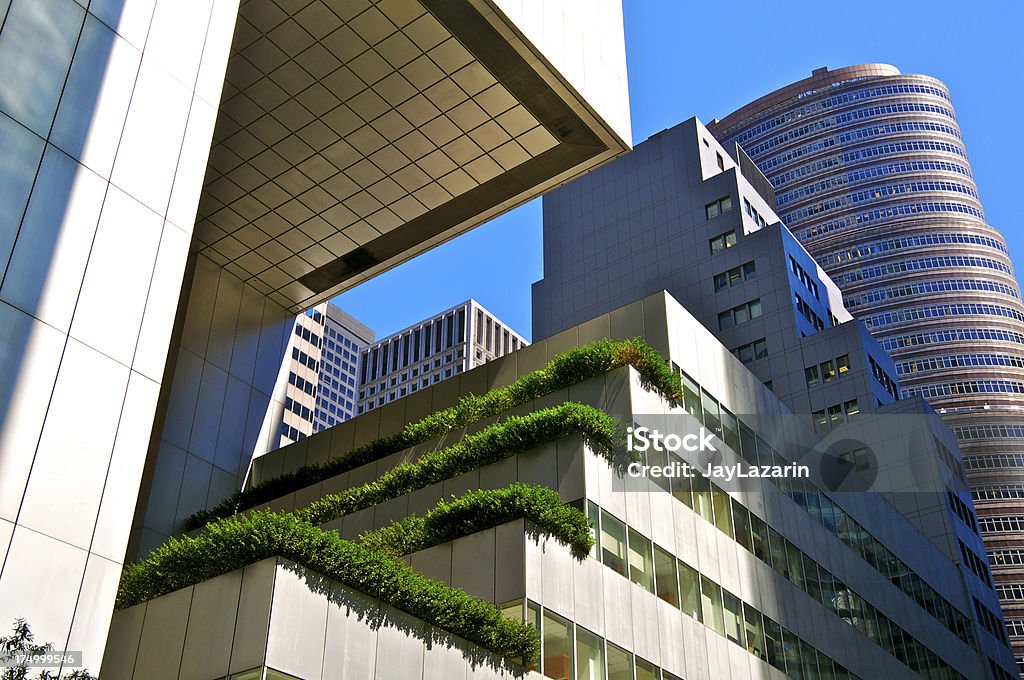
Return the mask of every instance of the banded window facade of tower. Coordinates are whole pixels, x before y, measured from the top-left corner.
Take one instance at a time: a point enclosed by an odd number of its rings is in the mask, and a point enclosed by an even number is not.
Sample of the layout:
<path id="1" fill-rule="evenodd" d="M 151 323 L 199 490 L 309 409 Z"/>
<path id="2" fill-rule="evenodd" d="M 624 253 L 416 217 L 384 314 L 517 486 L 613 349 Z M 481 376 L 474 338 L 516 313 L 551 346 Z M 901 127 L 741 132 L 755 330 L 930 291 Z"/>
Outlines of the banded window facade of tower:
<path id="1" fill-rule="evenodd" d="M 1004 238 L 987 223 L 948 89 L 942 82 L 924 75 L 904 75 L 891 66 L 874 64 L 813 72 L 812 76 L 770 94 L 707 126 L 725 146 L 737 141 L 769 179 L 776 190 L 778 214 L 843 291 L 845 307 L 863 320 L 894 358 L 905 395 L 921 394 L 941 413 L 958 436 L 1018 661 L 1024 660 L 1024 599 L 1010 596 L 1024 580 L 1017 566 L 999 556 L 1024 548 L 1024 532 L 1018 524 L 1000 519 L 1022 514 L 1024 471 L 1019 424 L 1024 413 L 1024 305 Z"/>

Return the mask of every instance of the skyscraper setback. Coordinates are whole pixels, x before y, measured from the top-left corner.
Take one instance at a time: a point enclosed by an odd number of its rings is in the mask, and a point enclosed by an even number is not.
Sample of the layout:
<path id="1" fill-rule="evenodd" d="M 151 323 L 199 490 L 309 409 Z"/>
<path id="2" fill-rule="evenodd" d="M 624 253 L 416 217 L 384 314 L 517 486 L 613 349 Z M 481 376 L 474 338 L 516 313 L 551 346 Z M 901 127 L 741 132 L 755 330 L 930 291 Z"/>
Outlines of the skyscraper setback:
<path id="1" fill-rule="evenodd" d="M 902 74 L 891 65 L 869 64 L 834 70 L 818 69 L 809 77 L 767 95 L 708 126 L 724 145 L 739 143 L 772 183 L 777 193 L 777 213 L 842 290 L 846 307 L 866 324 L 894 358 L 904 394 L 925 396 L 958 435 L 1011 636 L 1024 627 L 1024 600 L 1011 594 L 1021 591 L 1021 576 L 1013 574 L 1024 544 L 1024 520 L 1019 499 L 1024 495 L 1024 461 L 1019 452 L 1024 430 L 1024 306 L 1004 238 L 987 222 L 947 86 L 930 76 Z M 1024 658 L 1024 636 L 1013 635 L 1018 663 Z"/>

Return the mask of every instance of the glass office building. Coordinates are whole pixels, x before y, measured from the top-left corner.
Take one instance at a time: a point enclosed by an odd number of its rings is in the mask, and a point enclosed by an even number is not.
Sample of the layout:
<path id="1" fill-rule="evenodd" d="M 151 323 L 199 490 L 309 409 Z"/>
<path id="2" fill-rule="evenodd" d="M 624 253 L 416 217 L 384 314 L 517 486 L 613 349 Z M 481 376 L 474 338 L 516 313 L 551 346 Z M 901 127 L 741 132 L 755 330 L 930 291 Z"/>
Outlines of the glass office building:
<path id="1" fill-rule="evenodd" d="M 708 125 L 723 144 L 739 143 L 773 184 L 777 195 L 777 213 L 842 290 L 845 307 L 866 324 L 893 358 L 905 394 L 921 394 L 939 411 L 958 437 L 1006 617 L 1019 659 L 1024 661 L 1024 602 L 1019 595 L 1022 577 L 1014 556 L 1024 545 L 1020 499 L 1024 494 L 1024 474 L 1019 453 L 1022 433 L 1019 426 L 1024 410 L 1024 305 L 1004 238 L 986 219 L 948 87 L 930 76 L 905 74 L 888 65 L 869 64 L 833 70 L 817 69 L 810 77 L 777 90 Z"/>

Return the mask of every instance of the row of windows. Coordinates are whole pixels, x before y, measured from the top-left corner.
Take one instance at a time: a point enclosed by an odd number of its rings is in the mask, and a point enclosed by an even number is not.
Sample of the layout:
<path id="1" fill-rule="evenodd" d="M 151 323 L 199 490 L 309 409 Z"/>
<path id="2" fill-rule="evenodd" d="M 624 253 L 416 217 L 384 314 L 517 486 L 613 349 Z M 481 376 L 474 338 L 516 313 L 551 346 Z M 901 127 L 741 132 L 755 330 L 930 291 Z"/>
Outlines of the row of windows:
<path id="1" fill-rule="evenodd" d="M 1024 368 L 1024 357 L 1008 355 L 992 354 L 955 354 L 957 355 L 934 356 L 921 359 L 900 362 L 896 363 L 897 373 L 901 375 L 905 374 L 942 369 L 971 366 L 975 367 L 994 366 Z"/>
<path id="2" fill-rule="evenodd" d="M 839 167 L 865 159 L 911 152 L 932 151 L 948 152 L 966 158 L 966 153 L 960 146 L 943 142 L 925 141 L 908 141 L 883 144 L 849 151 L 819 160 L 780 174 L 771 178 L 772 185 L 777 188 L 806 176 L 816 176 L 829 169 Z M 969 169 L 957 165 L 965 175 L 972 176 Z"/>
<path id="3" fill-rule="evenodd" d="M 452 351 L 426 358 L 422 363 L 412 366 L 409 370 L 383 375 L 381 381 L 375 384 L 364 385 L 359 394 L 360 399 L 370 396 L 410 380 L 415 384 L 421 372 L 425 377 L 430 371 L 456 361 L 460 366 L 465 355 L 465 350 L 461 347 Z"/>
<path id="4" fill-rule="evenodd" d="M 979 245 L 994 248 L 1008 255 L 1007 247 L 1000 240 L 976 234 L 940 232 L 941 233 L 921 233 L 872 241 L 849 248 L 824 254 L 817 259 L 824 266 L 846 262 L 856 259 L 907 248 L 923 247 L 941 245 Z"/>
<path id="5" fill-rule="evenodd" d="M 715 275 L 713 280 L 715 292 L 734 286 L 738 285 L 753 278 L 756 274 L 755 262 L 752 260 L 741 265 Z"/>
<path id="6" fill-rule="evenodd" d="M 961 541 L 958 540 L 962 558 L 964 562 L 968 567 L 982 582 L 987 584 L 990 588 L 994 586 L 990 571 L 985 561 L 980 558 L 977 554 Z"/>
<path id="7" fill-rule="evenodd" d="M 984 486 L 974 487 L 970 490 L 975 501 L 1014 500 L 1024 499 L 1024 484 L 996 484 Z"/>
<path id="8" fill-rule="evenodd" d="M 1003 624 L 1002 620 L 987 607 L 976 598 L 973 598 L 976 611 L 979 620 L 983 626 L 991 635 L 1005 644 L 1009 645 L 1009 640 L 1007 636 L 1007 627 Z"/>
<path id="9" fill-rule="evenodd" d="M 842 274 L 838 274 L 832 277 L 834 282 L 841 287 L 860 281 L 889 276 L 893 274 L 929 270 L 927 269 L 958 267 L 972 267 L 993 269 L 1013 276 L 1012 269 L 1004 263 L 986 258 L 973 256 L 938 256 L 896 261 L 862 268 Z"/>
<path id="10" fill-rule="evenodd" d="M 820 300 L 819 291 L 817 282 L 796 260 L 792 255 L 789 255 L 789 260 L 792 272 L 807 289 L 813 294 L 815 298 Z"/>
<path id="11" fill-rule="evenodd" d="M 818 434 L 825 433 L 836 427 L 842 425 L 860 415 L 861 411 L 858 400 L 854 399 L 828 406 L 826 409 L 818 410 L 812 413 L 813 426 Z"/>
<path id="12" fill-rule="evenodd" d="M 809 304 L 798 293 L 794 293 L 795 302 L 796 308 L 805 319 L 818 331 L 824 330 L 825 326 L 824 321 L 816 314 Z"/>
<path id="13" fill-rule="evenodd" d="M 293 346 L 292 351 L 292 359 L 299 362 L 301 365 L 305 366 L 315 372 L 317 372 L 319 367 L 319 362 L 314 359 L 304 352 L 300 351 L 298 347 Z"/>
<path id="14" fill-rule="evenodd" d="M 831 177 L 803 186 L 777 196 L 776 203 L 778 207 L 803 198 L 808 197 L 820 192 L 879 177 L 912 172 L 939 171 L 944 171 L 956 173 L 971 177 L 970 171 L 962 165 L 941 161 L 901 161 L 860 169 Z"/>
<path id="15" fill-rule="evenodd" d="M 294 328 L 295 335 L 310 343 L 318 348 L 322 347 L 322 340 L 321 336 L 313 332 L 308 328 L 297 323 Z"/>
<path id="16" fill-rule="evenodd" d="M 795 233 L 802 240 L 849 227 L 902 216 L 917 216 L 928 213 L 959 213 L 973 216 L 984 221 L 984 215 L 982 211 L 975 207 L 953 202 L 920 202 L 894 205 L 868 211 L 799 230 Z"/>
<path id="17" fill-rule="evenodd" d="M 1024 636 L 1024 619 L 1006 619 L 1006 627 L 1010 635 L 1017 637 Z"/>
<path id="18" fill-rule="evenodd" d="M 737 236 L 735 230 L 730 230 L 714 237 L 709 240 L 710 251 L 712 255 L 716 254 L 737 244 Z"/>
<path id="19" fill-rule="evenodd" d="M 923 281 L 881 289 L 872 290 L 858 295 L 844 298 L 844 306 L 848 308 L 879 302 L 888 299 L 897 299 L 903 297 L 941 292 L 964 291 L 984 291 L 998 293 L 1021 299 L 1020 291 L 1017 287 L 991 281 L 976 279 L 947 279 L 941 280 Z"/>
<path id="20" fill-rule="evenodd" d="M 875 125 L 845 132 L 835 136 L 814 140 L 806 145 L 763 160 L 756 163 L 762 172 L 767 175 L 770 169 L 784 164 L 799 157 L 817 152 L 832 147 L 840 147 L 862 139 L 868 139 L 879 136 L 909 132 L 936 132 L 946 134 L 960 140 L 962 135 L 956 128 L 946 125 L 927 122 L 908 121 Z"/>
<path id="21" fill-rule="evenodd" d="M 576 624 L 533 602 L 527 600 L 526 619 L 541 635 L 541 656 L 526 665 L 540 672 L 546 677 L 558 680 L 584 679 L 589 680 L 682 680 L 676 676 L 608 641 L 583 627 Z M 501 608 L 507 617 L 523 621 L 522 603 L 516 602 Z"/>
<path id="22" fill-rule="evenodd" d="M 874 378 L 895 400 L 899 400 L 899 388 L 897 384 L 874 358 L 869 355 L 868 357 L 871 373 Z"/>
<path id="23" fill-rule="evenodd" d="M 706 218 L 709 220 L 717 217 L 721 214 L 731 211 L 733 207 L 731 196 L 726 196 L 706 205 L 705 208 Z"/>
<path id="24" fill-rule="evenodd" d="M 810 387 L 823 383 L 827 383 L 849 372 L 850 368 L 849 356 L 845 354 L 838 357 L 805 368 L 805 377 L 807 386 Z"/>
<path id="25" fill-rule="evenodd" d="M 955 328 L 957 329 L 939 330 L 888 337 L 880 339 L 883 348 L 890 352 L 907 347 L 917 347 L 925 345 L 957 342 L 990 341 L 1003 341 L 1024 344 L 1024 334 L 998 329 L 974 328 Z"/>
<path id="26" fill-rule="evenodd" d="M 958 183 L 939 181 L 921 181 L 890 185 L 884 185 L 832 198 L 782 215 L 781 219 L 786 223 L 794 222 L 838 209 L 843 208 L 865 202 L 874 202 L 884 198 L 912 193 L 941 191 L 965 194 L 977 199 L 978 195 L 974 189 Z"/>
<path id="27" fill-rule="evenodd" d="M 360 400 L 366 402 L 358 406 L 357 413 L 361 414 L 395 400 L 406 396 L 430 385 L 449 378 L 462 372 L 463 368 L 462 364 L 456 364 L 441 371 L 437 371 L 431 375 L 424 374 L 418 381 L 414 379 L 407 384 L 386 392 L 382 388 L 375 400 L 373 396 L 376 392 L 372 389 L 365 391 L 370 397 L 364 397 L 364 391 L 360 391 Z"/>
<path id="28" fill-rule="evenodd" d="M 1024 454 L 999 453 L 997 454 L 973 454 L 964 457 L 964 467 L 969 470 L 1011 468 L 1024 468 Z"/>
<path id="29" fill-rule="evenodd" d="M 311 381 L 308 381 L 300 377 L 293 373 L 289 373 L 289 384 L 294 386 L 298 389 L 312 396 L 316 396 L 316 389 L 317 385 Z"/>
<path id="30" fill-rule="evenodd" d="M 777 487 L 827 530 L 852 549 L 870 565 L 966 643 L 975 646 L 968 618 L 943 597 L 830 498 L 805 480 L 773 479 Z M 683 371 L 675 367 L 681 379 L 682 391 L 681 406 L 747 462 L 753 465 L 784 465 L 788 462 L 760 436 L 722 405 L 718 400 Z"/>
<path id="31" fill-rule="evenodd" d="M 956 426 L 952 428 L 953 433 L 961 440 L 1002 438 L 1024 438 L 1024 425 L 1018 424 L 975 424 L 964 426 Z"/>
<path id="32" fill-rule="evenodd" d="M 279 433 L 281 437 L 285 438 L 291 442 L 295 442 L 307 436 L 306 434 L 301 432 L 297 429 L 285 423 L 282 423 Z M 283 442 L 282 446 L 287 443 L 289 442 Z"/>
<path id="33" fill-rule="evenodd" d="M 762 338 L 740 346 L 733 350 L 733 353 L 742 363 L 747 364 L 759 359 L 766 358 L 768 354 L 766 338 Z"/>
<path id="34" fill-rule="evenodd" d="M 369 349 L 362 352 L 362 363 L 360 383 L 365 384 L 377 379 L 378 375 L 382 376 L 413 364 L 430 355 L 453 347 L 464 342 L 466 338 L 466 309 L 462 308 L 456 311 L 426 322 L 420 327 L 404 333 L 400 336 L 383 341 Z"/>
<path id="35" fill-rule="evenodd" d="M 476 344 L 481 346 L 488 352 L 496 356 L 503 356 L 520 348 L 520 339 L 507 328 L 503 328 L 497 320 L 487 315 L 481 310 L 477 310 L 476 319 Z"/>
<path id="36" fill-rule="evenodd" d="M 765 228 L 768 224 L 766 219 L 753 206 L 748 199 L 744 198 L 744 211 L 748 217 L 750 217 L 759 228 Z"/>
<path id="37" fill-rule="evenodd" d="M 990 565 L 994 567 L 1013 566 L 1019 566 L 1024 565 L 1024 549 L 1014 548 L 1009 549 L 1001 549 L 989 551 L 989 559 Z"/>
<path id="38" fill-rule="evenodd" d="M 588 513 L 594 526 L 595 547 L 592 556 L 599 558 L 603 564 L 652 593 L 779 670 L 790 671 L 790 677 L 812 678 L 853 677 L 840 666 L 838 676 L 831 660 L 740 599 L 593 503 L 588 503 Z M 845 605 L 849 602 L 871 607 L 809 557 L 754 515 L 732 500 L 736 511 L 737 528 L 742 538 L 736 539 L 753 553 L 756 539 L 764 549 L 759 558 L 791 580 L 789 574 L 799 572 L 802 583 L 807 575 L 812 584 L 813 596 L 849 623 L 863 628 L 864 620 L 851 620 L 853 613 Z M 696 504 L 710 509 L 712 494 L 716 494 L 716 501 L 725 511 L 719 513 L 720 521 L 730 518 L 730 498 L 726 493 L 701 490 Z M 693 500 L 683 501 L 699 512 Z M 715 518 L 709 515 L 704 517 L 715 524 Z M 733 535 L 731 519 L 728 534 Z M 768 549 L 770 539 L 775 549 Z"/>
<path id="39" fill-rule="evenodd" d="M 877 87 L 858 89 L 819 100 L 796 109 L 791 109 L 773 118 L 762 122 L 737 135 L 732 141 L 742 143 L 774 128 L 794 120 L 798 120 L 818 111 L 833 108 L 849 103 L 881 96 L 896 94 L 929 94 L 941 97 L 949 101 L 949 95 L 939 88 L 915 85 L 890 85 Z"/>
<path id="40" fill-rule="evenodd" d="M 973 532 L 977 534 L 976 516 L 972 508 L 955 493 L 947 489 L 947 500 L 955 515 Z"/>
<path id="41" fill-rule="evenodd" d="M 1005 380 L 983 380 L 979 381 L 963 381 L 929 384 L 905 388 L 905 392 L 909 395 L 920 394 L 926 398 L 930 398 L 969 394 L 997 393 L 1024 394 L 1024 383 Z"/>
<path id="42" fill-rule="evenodd" d="M 1024 584 L 1020 583 L 1001 583 L 996 585 L 996 591 L 1000 600 L 1007 601 L 1019 601 L 1024 600 Z"/>
<path id="43" fill-rule="evenodd" d="M 309 421 L 312 419 L 313 411 L 307 407 L 289 397 L 287 397 L 285 401 L 285 409 L 297 415 L 304 420 Z"/>
<path id="44" fill-rule="evenodd" d="M 725 330 L 741 324 L 761 316 L 763 312 L 761 302 L 758 298 L 722 312 L 718 314 L 718 323 L 720 330 Z"/>
<path id="45" fill-rule="evenodd" d="M 1015 319 L 1019 321 L 1024 321 L 1024 316 L 1019 311 L 1009 308 L 996 305 L 973 303 L 949 304 L 918 307 L 887 312 L 869 316 L 863 319 L 869 327 L 876 328 L 908 321 L 966 315 L 984 315 L 1001 316 Z"/>
<path id="46" fill-rule="evenodd" d="M 751 147 L 750 155 L 757 156 L 772 149 L 808 135 L 812 134 L 837 126 L 842 126 L 849 122 L 884 116 L 890 116 L 894 114 L 916 112 L 935 113 L 955 120 L 955 116 L 950 109 L 930 104 L 914 102 L 899 103 L 873 106 L 841 113 L 827 118 L 822 118 L 797 128 L 792 129 L 757 144 Z"/>
<path id="47" fill-rule="evenodd" d="M 979 524 L 982 531 L 986 533 L 1018 533 L 1024 531 L 1024 516 L 1018 515 L 1009 515 L 1005 516 L 987 516 L 979 518 Z"/>
<path id="48" fill-rule="evenodd" d="M 698 474 L 691 478 L 683 477 L 661 480 L 661 485 L 675 497 L 770 567 L 870 639 L 916 670 L 943 668 L 945 663 L 924 646 L 915 643 L 907 649 L 907 633 L 766 522 L 704 476 Z M 588 509 L 593 525 L 600 528 L 595 537 L 595 556 L 600 555 L 603 563 L 647 590 L 678 606 L 681 598 L 683 611 L 701 620 L 702 612 L 690 594 L 697 591 L 683 587 L 680 594 L 670 588 L 675 579 L 658 580 L 658 564 L 672 565 L 671 555 L 659 560 L 659 553 L 666 553 L 654 544 L 653 556 L 649 540 L 591 503 Z M 742 639 L 733 637 L 737 628 L 726 621 L 723 633 L 716 623 L 709 623 L 704 612 L 703 622 L 738 642 Z M 822 510 L 816 500 L 811 504 L 805 496 L 801 505 L 807 512 Z"/>
<path id="49" fill-rule="evenodd" d="M 933 440 L 939 453 L 941 459 L 952 473 L 962 482 L 966 485 L 966 480 L 962 462 L 958 456 L 954 456 L 953 454 L 938 437 L 933 435 Z"/>

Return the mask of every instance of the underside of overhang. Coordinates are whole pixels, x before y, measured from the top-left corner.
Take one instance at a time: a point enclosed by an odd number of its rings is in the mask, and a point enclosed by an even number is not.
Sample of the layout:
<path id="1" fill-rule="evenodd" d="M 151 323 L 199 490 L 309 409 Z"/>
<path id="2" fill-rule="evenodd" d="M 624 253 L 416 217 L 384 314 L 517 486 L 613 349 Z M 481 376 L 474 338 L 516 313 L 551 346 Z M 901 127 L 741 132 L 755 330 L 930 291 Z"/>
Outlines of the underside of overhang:
<path id="1" fill-rule="evenodd" d="M 293 311 L 301 311 L 453 237 L 628 150 L 628 146 L 500 10 L 483 0 L 245 0 L 240 7 L 197 223 L 197 247 L 203 254 Z"/>

